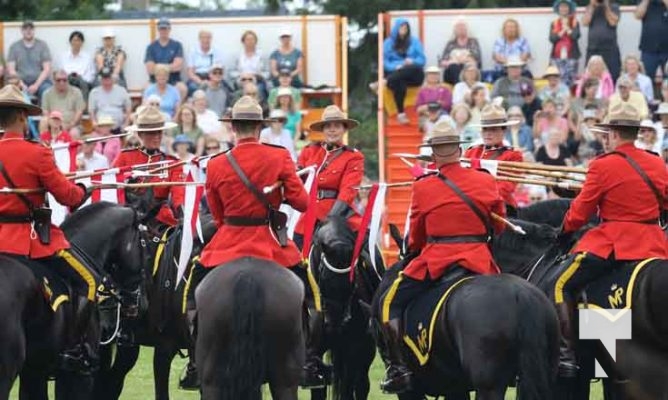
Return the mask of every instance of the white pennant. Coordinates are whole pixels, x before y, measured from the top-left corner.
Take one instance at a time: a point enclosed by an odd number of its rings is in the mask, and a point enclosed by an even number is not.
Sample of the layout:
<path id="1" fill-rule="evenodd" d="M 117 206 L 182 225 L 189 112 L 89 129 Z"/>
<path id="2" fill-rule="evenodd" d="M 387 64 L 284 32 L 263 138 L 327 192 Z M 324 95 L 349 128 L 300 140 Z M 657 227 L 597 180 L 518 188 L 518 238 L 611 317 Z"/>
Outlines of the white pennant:
<path id="1" fill-rule="evenodd" d="M 371 218 L 368 244 L 369 248 L 369 254 L 372 264 L 376 269 L 376 249 L 378 242 L 378 235 L 380 231 L 380 227 L 387 188 L 387 183 L 380 183 L 379 185 L 374 204 L 367 206 L 372 206 L 372 214 Z"/>
<path id="2" fill-rule="evenodd" d="M 177 273 L 175 291 L 184 275 L 192 254 L 194 236 L 192 222 L 191 222 L 196 212 L 199 219 L 199 204 L 197 204 L 197 186 L 193 185 L 189 185 L 185 187 L 185 193 L 183 219 L 183 227 L 179 258 L 177 268 Z M 187 181 L 193 181 L 193 172 L 199 173 L 195 168 L 186 168 Z"/>
<path id="3" fill-rule="evenodd" d="M 301 215 L 301 213 L 286 204 L 282 204 L 280 210 L 288 214 L 287 231 L 288 236 L 291 240 L 294 235 L 294 231 L 296 227 L 298 221 Z M 307 174 L 307 176 L 304 185 L 305 190 L 309 193 L 313 185 L 314 179 L 315 181 L 316 170 L 315 166 L 309 166 L 299 171 L 300 175 Z"/>
<path id="4" fill-rule="evenodd" d="M 498 161 L 496 160 L 480 159 L 480 164 L 481 168 L 487 170 L 491 174 L 496 177 L 498 172 Z"/>
<path id="5" fill-rule="evenodd" d="M 71 160 L 71 154 L 69 150 L 69 143 L 56 143 L 52 148 L 56 165 L 61 172 L 66 173 L 70 172 Z M 55 198 L 50 194 L 47 195 L 49 206 L 52 209 L 51 222 L 55 225 L 59 226 L 65 219 L 69 212 L 67 207 L 57 202 Z"/>

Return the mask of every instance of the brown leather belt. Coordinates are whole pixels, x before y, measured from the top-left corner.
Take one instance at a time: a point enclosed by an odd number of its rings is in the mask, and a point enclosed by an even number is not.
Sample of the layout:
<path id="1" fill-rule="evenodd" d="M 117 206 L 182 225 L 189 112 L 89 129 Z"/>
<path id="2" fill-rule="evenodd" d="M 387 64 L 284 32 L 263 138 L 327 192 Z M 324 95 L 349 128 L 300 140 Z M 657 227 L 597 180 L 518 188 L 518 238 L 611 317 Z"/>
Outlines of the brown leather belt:
<path id="1" fill-rule="evenodd" d="M 636 220 L 620 220 L 608 219 L 602 218 L 602 222 L 619 222 L 636 223 L 650 225 L 659 225 L 659 219 L 651 219 L 638 221 Z"/>
<path id="2" fill-rule="evenodd" d="M 319 189 L 317 192 L 317 198 L 318 200 L 327 199 L 335 199 L 337 198 L 339 193 L 338 190 L 324 189 Z"/>
<path id="3" fill-rule="evenodd" d="M 231 226 L 244 226 L 248 227 L 255 226 L 263 226 L 269 224 L 269 220 L 266 218 L 252 217 L 236 216 L 224 217 L 224 224 Z"/>
<path id="4" fill-rule="evenodd" d="M 33 218 L 29 215 L 0 215 L 0 223 L 11 224 L 16 224 L 29 223 L 33 221 Z"/>
<path id="5" fill-rule="evenodd" d="M 427 236 L 427 243 L 434 244 L 441 244 L 464 243 L 487 243 L 489 240 L 489 236 L 482 234 L 484 235 L 468 235 L 446 236 Z"/>

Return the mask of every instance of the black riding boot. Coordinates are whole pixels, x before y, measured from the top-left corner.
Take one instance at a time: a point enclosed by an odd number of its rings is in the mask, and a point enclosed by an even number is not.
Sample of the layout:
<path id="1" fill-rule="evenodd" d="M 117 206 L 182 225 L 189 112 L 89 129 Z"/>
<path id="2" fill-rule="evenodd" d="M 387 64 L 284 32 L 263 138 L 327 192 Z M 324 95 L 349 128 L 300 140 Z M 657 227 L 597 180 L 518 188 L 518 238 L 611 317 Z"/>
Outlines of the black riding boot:
<path id="1" fill-rule="evenodd" d="M 559 376 L 563 378 L 576 378 L 579 369 L 577 362 L 575 351 L 575 330 L 573 324 L 573 305 L 567 302 L 556 304 L 556 309 L 560 324 L 561 338 L 560 343 L 559 370 Z"/>
<path id="2" fill-rule="evenodd" d="M 324 313 L 312 310 L 308 319 L 308 326 L 306 350 L 306 360 L 303 369 L 302 381 L 300 385 L 304 388 L 320 388 L 327 386 L 329 375 L 329 367 L 325 365 L 321 358 L 322 344 L 322 338 L 324 327 Z"/>
<path id="3" fill-rule="evenodd" d="M 185 367 L 179 382 L 179 388 L 183 390 L 198 390 L 200 386 L 196 365 L 194 351 L 189 351 L 189 359 L 188 363 Z M 188 323 L 192 344 L 191 349 L 194 350 L 196 338 L 196 318 L 197 316 L 196 309 L 188 307 L 190 308 L 186 312 L 186 316 Z"/>
<path id="4" fill-rule="evenodd" d="M 402 393 L 411 389 L 412 379 L 412 373 L 407 367 L 403 356 L 402 347 L 402 341 L 400 329 L 401 322 L 400 319 L 392 319 L 382 326 L 382 333 L 387 345 L 387 356 L 389 364 L 387 367 L 386 374 L 380 385 L 382 391 L 386 393 L 395 394 Z"/>
<path id="5" fill-rule="evenodd" d="M 93 343 L 89 342 L 87 334 L 91 325 L 91 320 L 95 308 L 95 304 L 84 297 L 79 297 L 75 301 L 74 319 L 70 336 L 70 343 L 73 343 L 72 347 L 65 350 L 60 354 L 60 368 L 67 371 L 75 372 L 86 375 L 93 373 L 99 368 L 99 358 L 97 352 L 97 343 Z"/>

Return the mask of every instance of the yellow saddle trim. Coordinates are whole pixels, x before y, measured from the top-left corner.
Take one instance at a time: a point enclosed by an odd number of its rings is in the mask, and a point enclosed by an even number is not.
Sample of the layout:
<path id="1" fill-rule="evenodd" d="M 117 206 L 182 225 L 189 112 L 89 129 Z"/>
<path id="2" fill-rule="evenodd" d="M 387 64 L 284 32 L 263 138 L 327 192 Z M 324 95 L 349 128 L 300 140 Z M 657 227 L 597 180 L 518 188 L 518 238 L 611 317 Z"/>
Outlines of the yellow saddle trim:
<path id="1" fill-rule="evenodd" d="M 413 351 L 421 366 L 425 365 L 428 361 L 430 355 L 434 331 L 435 323 L 438 317 L 440 310 L 443 306 L 454 289 L 461 285 L 463 283 L 475 277 L 476 276 L 467 276 L 469 277 L 464 277 L 453 284 L 447 289 L 440 299 L 433 311 L 429 326 L 429 333 L 426 354 L 422 354 L 419 347 L 411 338 L 406 335 L 403 338 L 407 346 Z"/>
<path id="2" fill-rule="evenodd" d="M 626 300 L 624 306 L 618 310 L 630 309 L 632 308 L 633 296 L 636 281 L 639 274 L 648 264 L 658 259 L 658 257 L 652 257 L 644 260 L 638 263 L 634 268 L 626 288 L 622 288 L 620 291 L 621 294 L 625 289 Z M 589 308 L 599 310 L 604 310 L 606 309 L 597 304 L 589 303 L 579 303 L 577 308 Z M 621 304 L 621 297 L 619 301 Z"/>
<path id="3" fill-rule="evenodd" d="M 172 232 L 173 228 L 169 227 L 171 228 L 166 229 L 161 238 L 158 246 L 156 252 L 153 265 L 152 276 L 155 277 L 159 267 L 160 260 L 164 251 L 166 244 L 167 239 L 170 233 Z"/>

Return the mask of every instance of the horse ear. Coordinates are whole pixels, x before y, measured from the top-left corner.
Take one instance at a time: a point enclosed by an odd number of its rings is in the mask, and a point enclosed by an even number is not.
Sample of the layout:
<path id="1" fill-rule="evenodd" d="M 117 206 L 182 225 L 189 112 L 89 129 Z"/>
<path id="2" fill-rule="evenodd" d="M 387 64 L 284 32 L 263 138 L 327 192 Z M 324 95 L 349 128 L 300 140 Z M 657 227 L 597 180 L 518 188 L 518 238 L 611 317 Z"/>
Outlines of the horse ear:
<path id="1" fill-rule="evenodd" d="M 395 224 L 389 224 L 390 234 L 393 239 L 397 245 L 400 249 L 403 248 L 403 244 L 404 240 L 398 228 Z"/>

